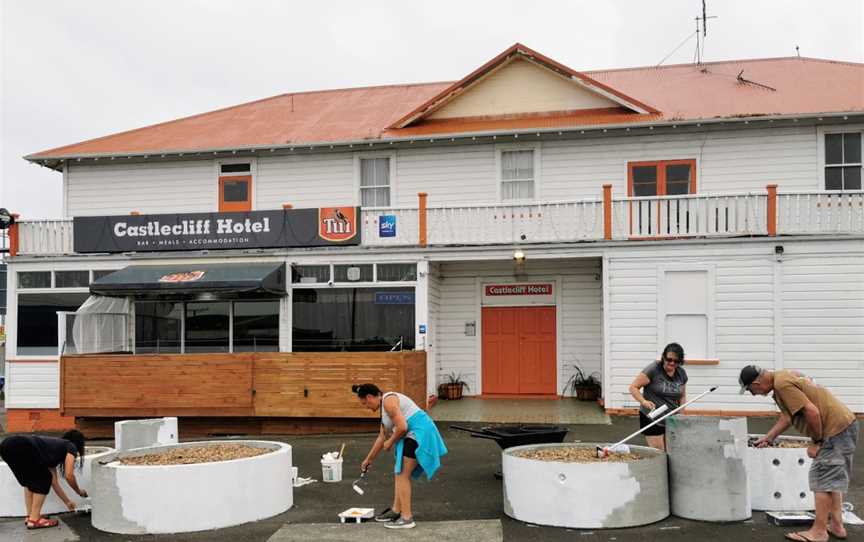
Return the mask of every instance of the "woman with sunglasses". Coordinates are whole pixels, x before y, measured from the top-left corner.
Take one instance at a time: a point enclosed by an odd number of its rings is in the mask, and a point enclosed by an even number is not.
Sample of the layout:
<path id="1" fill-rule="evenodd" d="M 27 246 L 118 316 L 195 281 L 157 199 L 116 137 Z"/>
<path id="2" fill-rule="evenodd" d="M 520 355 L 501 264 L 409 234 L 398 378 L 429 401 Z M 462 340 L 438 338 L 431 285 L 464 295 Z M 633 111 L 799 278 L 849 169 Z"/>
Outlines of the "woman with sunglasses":
<path id="1" fill-rule="evenodd" d="M 659 362 L 653 362 L 642 370 L 629 387 L 629 392 L 640 405 L 639 416 L 641 429 L 654 421 L 647 414 L 664 405 L 671 411 L 686 402 L 686 384 L 688 380 L 687 374 L 683 367 L 685 360 L 683 348 L 677 343 L 670 343 L 664 349 Z M 655 425 L 644 432 L 648 445 L 657 449 L 665 451 L 665 421 Z"/>

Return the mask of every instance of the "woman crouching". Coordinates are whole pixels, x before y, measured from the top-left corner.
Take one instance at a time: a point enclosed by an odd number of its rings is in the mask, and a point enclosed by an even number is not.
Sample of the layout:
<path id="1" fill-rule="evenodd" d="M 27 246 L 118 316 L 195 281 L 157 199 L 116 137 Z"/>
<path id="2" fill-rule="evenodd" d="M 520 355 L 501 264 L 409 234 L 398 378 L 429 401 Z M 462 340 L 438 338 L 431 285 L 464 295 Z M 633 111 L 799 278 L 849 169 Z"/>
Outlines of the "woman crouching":
<path id="1" fill-rule="evenodd" d="M 393 505 L 374 518 L 377 522 L 385 522 L 387 528 L 404 529 L 416 527 L 411 502 L 412 493 L 411 480 L 425 473 L 428 480 L 432 478 L 441 465 L 440 458 L 447 454 L 447 448 L 433 420 L 408 397 L 396 392 L 383 393 L 376 385 L 369 383 L 351 387 L 363 406 L 375 412 L 380 411 L 381 421 L 378 437 L 361 465 L 361 471 L 366 472 L 382 449 L 395 451 L 395 484 Z"/>
<path id="2" fill-rule="evenodd" d="M 24 500 L 27 513 L 26 524 L 27 529 L 38 529 L 58 526 L 58 520 L 42 518 L 41 512 L 46 496 L 52 488 L 70 511 L 75 510 L 75 503 L 68 498 L 60 483 L 57 471 L 58 467 L 71 488 L 83 498 L 87 498 L 87 493 L 79 487 L 74 474 L 75 466 L 82 468 L 85 449 L 85 438 L 78 430 L 69 430 L 60 438 L 31 435 L 16 435 L 5 438 L 0 444 L 0 456 L 6 463 L 24 490 Z"/>

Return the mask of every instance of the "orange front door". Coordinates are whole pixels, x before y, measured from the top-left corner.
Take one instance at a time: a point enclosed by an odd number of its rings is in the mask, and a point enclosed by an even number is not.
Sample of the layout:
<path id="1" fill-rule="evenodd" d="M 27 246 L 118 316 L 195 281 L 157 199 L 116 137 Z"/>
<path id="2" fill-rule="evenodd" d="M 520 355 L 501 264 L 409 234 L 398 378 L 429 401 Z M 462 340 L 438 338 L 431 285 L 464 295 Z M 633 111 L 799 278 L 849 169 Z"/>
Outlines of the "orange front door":
<path id="1" fill-rule="evenodd" d="M 555 307 L 483 307 L 482 312 L 482 381 L 484 394 L 556 394 L 556 316 Z"/>

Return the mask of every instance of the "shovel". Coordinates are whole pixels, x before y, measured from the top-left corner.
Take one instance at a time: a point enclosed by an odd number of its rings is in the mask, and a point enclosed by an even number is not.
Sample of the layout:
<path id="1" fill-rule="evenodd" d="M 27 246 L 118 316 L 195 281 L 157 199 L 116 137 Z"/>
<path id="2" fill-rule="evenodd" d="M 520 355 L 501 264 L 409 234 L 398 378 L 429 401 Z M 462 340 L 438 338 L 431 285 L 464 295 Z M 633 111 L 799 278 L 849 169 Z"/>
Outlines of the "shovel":
<path id="1" fill-rule="evenodd" d="M 362 486 L 366 485 L 367 481 L 366 477 L 368 472 L 368 469 L 362 470 L 359 478 L 355 480 L 352 484 L 352 489 L 360 495 L 364 495 L 365 491 Z"/>
<path id="2" fill-rule="evenodd" d="M 673 415 L 693 403 L 697 401 L 706 395 L 716 390 L 717 386 L 713 387 L 666 414 L 656 419 L 656 420 L 611 446 L 603 447 L 597 446 L 596 448 L 598 457 L 603 458 L 608 457 L 610 451 L 615 451 L 626 442 L 642 433 L 646 430 L 662 421 L 666 418 Z"/>

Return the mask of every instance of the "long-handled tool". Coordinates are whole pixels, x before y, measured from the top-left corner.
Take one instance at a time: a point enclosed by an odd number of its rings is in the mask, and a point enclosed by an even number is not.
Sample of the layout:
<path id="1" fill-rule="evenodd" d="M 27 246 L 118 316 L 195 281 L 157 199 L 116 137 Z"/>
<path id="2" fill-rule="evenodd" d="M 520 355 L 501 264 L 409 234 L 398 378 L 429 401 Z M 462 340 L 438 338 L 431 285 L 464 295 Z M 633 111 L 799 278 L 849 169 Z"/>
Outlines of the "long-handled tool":
<path id="1" fill-rule="evenodd" d="M 366 478 L 368 471 L 368 467 L 367 469 L 361 470 L 361 474 L 359 478 L 352 483 L 352 487 L 355 492 L 362 496 L 365 492 L 362 486 L 366 485 Z"/>
<path id="2" fill-rule="evenodd" d="M 608 457 L 609 451 L 614 449 L 642 433 L 646 430 L 687 407 L 689 405 L 697 401 L 706 395 L 716 390 L 718 386 L 715 386 L 690 400 L 661 417 L 658 418 L 651 423 L 642 428 L 616 443 L 611 446 L 604 447 L 596 446 L 597 452 L 599 458 Z"/>

